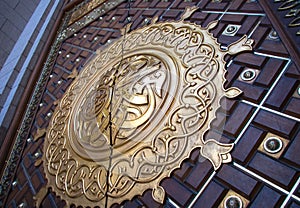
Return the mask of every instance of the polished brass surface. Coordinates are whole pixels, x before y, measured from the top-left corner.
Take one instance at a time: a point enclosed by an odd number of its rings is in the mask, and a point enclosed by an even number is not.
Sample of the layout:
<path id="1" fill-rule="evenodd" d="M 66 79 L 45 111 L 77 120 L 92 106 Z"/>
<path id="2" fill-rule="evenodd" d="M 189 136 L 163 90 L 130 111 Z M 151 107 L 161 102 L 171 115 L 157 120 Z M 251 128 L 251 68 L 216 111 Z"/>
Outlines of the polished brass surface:
<path id="1" fill-rule="evenodd" d="M 300 11 L 300 2 L 295 0 L 281 0 L 279 1 L 277 0 L 272 1 L 275 3 L 280 3 L 280 6 L 278 7 L 278 11 L 284 11 L 285 13 L 284 19 L 288 19 L 289 24 L 288 22 L 287 26 L 293 28 L 297 28 L 298 30 L 296 34 L 296 35 L 300 35 L 300 29 L 299 31 L 300 23 L 300 15 L 299 17 Z"/>
<path id="2" fill-rule="evenodd" d="M 105 2 L 107 0 L 91 0 L 91 1 L 85 4 L 84 4 L 80 7 L 75 10 L 72 14 L 69 21 L 68 25 L 69 25 L 75 22 L 75 21 L 83 16 L 100 5 L 101 4 Z"/>
<path id="3" fill-rule="evenodd" d="M 204 141 L 203 136 L 205 132 L 209 130 L 211 121 L 215 118 L 216 111 L 220 106 L 219 101 L 224 96 L 231 98 L 238 96 L 242 92 L 237 88 L 223 89 L 225 69 L 224 55 L 233 54 L 252 49 L 251 45 L 253 41 L 244 36 L 236 42 L 228 46 L 228 50 L 221 50 L 219 44 L 209 31 L 218 25 L 216 21 L 211 23 L 205 28 L 185 21 L 197 8 L 189 8 L 179 21 L 165 22 L 156 23 L 157 18 L 153 19 L 150 25 L 144 27 L 128 33 L 130 25 L 122 30 L 123 37 L 104 50 L 99 50 L 97 56 L 85 66 L 73 82 L 59 103 L 53 115 L 48 128 L 44 146 L 43 163 L 49 187 L 69 204 L 104 207 L 130 199 L 148 189 L 153 189 L 152 195 L 156 201 L 163 203 L 165 196 L 165 190 L 159 185 L 162 179 L 169 176 L 174 169 L 178 168 L 183 160 L 188 157 L 193 149 L 199 148 L 201 155 L 209 160 L 215 169 L 219 168 L 222 163 L 231 161 L 230 153 L 234 144 L 223 144 L 212 138 Z"/>
<path id="4" fill-rule="evenodd" d="M 237 207 L 237 208 L 239 207 L 244 208 L 248 207 L 249 201 L 250 200 L 248 200 L 244 197 L 232 190 L 229 190 L 219 205 L 218 208 L 225 208 L 230 207 L 230 202 L 228 207 L 228 202 L 226 207 L 226 200 L 228 200 L 230 198 L 235 198 L 240 202 L 241 202 L 238 207 L 237 204 L 233 203 L 231 207 Z"/>
<path id="5" fill-rule="evenodd" d="M 38 129 L 37 130 L 33 137 L 34 137 L 33 140 L 36 141 L 46 134 L 46 130 L 47 131 L 45 128 L 41 129 L 40 128 Z"/>
<path id="6" fill-rule="evenodd" d="M 61 41 L 73 35 L 75 36 L 77 31 L 78 31 L 87 25 L 96 20 L 99 18 L 101 19 L 104 14 L 119 4 L 125 1 L 126 0 L 92 0 L 88 2 L 84 1 L 78 5 L 70 11 L 70 15 L 67 27 L 59 33 L 58 38 Z"/>
<path id="7" fill-rule="evenodd" d="M 246 67 L 245 68 L 244 70 L 243 70 L 238 78 L 238 80 L 242 81 L 243 82 L 250 83 L 254 83 L 260 72 L 259 70 Z"/>
<path id="8" fill-rule="evenodd" d="M 270 156 L 271 157 L 276 158 L 280 158 L 285 149 L 288 145 L 289 144 L 289 140 L 286 139 L 275 134 L 268 132 L 258 148 L 258 150 Z M 264 146 L 267 140 L 271 138 L 275 138 L 279 139 L 282 143 L 282 147 L 277 151 L 272 153 L 272 152 L 267 151 L 265 147 Z"/>

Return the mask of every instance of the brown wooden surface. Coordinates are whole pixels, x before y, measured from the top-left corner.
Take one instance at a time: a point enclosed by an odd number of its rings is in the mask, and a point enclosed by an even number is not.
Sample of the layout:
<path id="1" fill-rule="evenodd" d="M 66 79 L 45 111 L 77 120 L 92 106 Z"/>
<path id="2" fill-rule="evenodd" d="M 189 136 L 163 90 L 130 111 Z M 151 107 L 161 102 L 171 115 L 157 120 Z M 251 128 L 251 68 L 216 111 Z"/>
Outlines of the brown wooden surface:
<path id="1" fill-rule="evenodd" d="M 146 18 L 150 19 L 158 15 L 161 21 L 178 19 L 186 6 L 198 5 L 200 9 L 189 20 L 205 27 L 210 21 L 221 18 L 217 28 L 212 31 L 222 45 L 226 46 L 236 40 L 244 34 L 250 35 L 255 40 L 254 51 L 226 58 L 227 63 L 232 62 L 228 67 L 227 86 L 236 86 L 244 91 L 243 95 L 234 101 L 222 100 L 222 105 L 212 129 L 206 137 L 218 137 L 223 142 L 237 142 L 232 154 L 234 163 L 223 165 L 212 178 L 213 166 L 207 161 L 200 157 L 198 151 L 193 151 L 189 159 L 183 162 L 180 168 L 172 173 L 171 177 L 163 180 L 161 184 L 165 189 L 168 198 L 165 206 L 172 207 L 170 200 L 180 207 L 188 207 L 195 198 L 194 207 L 217 207 L 223 199 L 228 191 L 232 190 L 249 200 L 249 207 L 279 207 L 294 187 L 300 175 L 299 171 L 300 167 L 300 138 L 299 125 L 300 99 L 294 94 L 299 86 L 300 73 L 297 67 L 298 62 L 291 55 L 284 41 L 270 39 L 269 34 L 274 28 L 273 19 L 269 20 L 259 2 L 236 0 L 232 1 L 224 0 L 220 3 L 207 0 L 186 2 L 177 0 L 168 2 L 136 0 L 131 3 L 130 15 L 133 29 L 144 26 Z M 54 111 L 55 107 L 53 103 L 56 99 L 60 99 L 72 80 L 67 78 L 73 68 L 80 70 L 85 63 L 92 57 L 94 51 L 106 45 L 108 40 L 114 40 L 120 36 L 119 30 L 126 24 L 128 6 L 127 1 L 105 14 L 102 20 L 98 19 L 85 27 L 63 42 L 51 74 L 54 76 L 49 80 L 42 98 L 44 105 L 38 109 L 35 119 L 30 131 L 31 138 L 37 129 L 47 127 L 49 120 L 48 113 Z M 15 179 L 19 183 L 10 190 L 6 203 L 6 207 L 14 207 L 25 201 L 31 208 L 34 202 L 32 198 L 46 182 L 44 178 L 43 168 L 33 166 L 36 159 L 32 156 L 37 152 L 42 152 L 43 139 L 33 143 L 26 144 L 20 163 L 16 169 Z M 269 131 L 290 141 L 279 159 L 273 158 L 257 149 Z M 138 193 L 132 200 L 121 203 L 125 207 L 163 207 L 152 199 L 151 189 L 143 193 Z M 43 202 L 42 207 L 63 207 L 64 203 L 50 191 Z M 260 71 L 254 81 L 250 83 L 239 79 L 240 74 L 246 67 Z M 222 34 L 228 24 L 242 25 L 238 32 L 235 36 L 227 36 Z M 291 197 L 287 203 L 286 207 L 300 207 L 300 202 L 295 197 Z M 300 197 L 298 185 L 292 195 Z M 210 180 L 201 194 L 197 195 L 209 178 Z M 15 129 L 21 119 L 17 117 Z M 121 207 L 117 204 L 112 207 Z M 223 11 L 228 11 L 223 16 Z M 59 86 L 58 81 L 63 81 Z M 265 179 L 261 180 L 257 175 Z M 246 170 L 239 168 L 243 166 Z"/>

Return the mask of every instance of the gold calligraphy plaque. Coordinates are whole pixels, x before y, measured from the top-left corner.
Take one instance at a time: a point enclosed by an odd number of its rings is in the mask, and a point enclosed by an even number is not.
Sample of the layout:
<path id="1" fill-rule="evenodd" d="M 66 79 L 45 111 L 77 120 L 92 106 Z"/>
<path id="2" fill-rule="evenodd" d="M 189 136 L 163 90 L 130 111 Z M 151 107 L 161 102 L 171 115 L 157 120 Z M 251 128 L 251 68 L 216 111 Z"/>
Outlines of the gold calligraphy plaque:
<path id="1" fill-rule="evenodd" d="M 244 36 L 238 41 L 230 45 L 227 50 L 221 50 L 219 44 L 209 31 L 217 25 L 216 21 L 203 28 L 195 24 L 183 21 L 198 8 L 193 7 L 187 9 L 180 21 L 156 23 L 157 17 L 149 25 L 131 32 L 125 35 L 105 50 L 99 51 L 96 57 L 85 66 L 68 89 L 58 105 L 54 113 L 47 131 L 44 147 L 43 163 L 49 187 L 58 195 L 69 204 L 93 207 L 97 206 L 104 207 L 106 202 L 108 206 L 133 198 L 148 189 L 153 189 L 153 198 L 163 204 L 165 194 L 164 190 L 159 184 L 162 179 L 170 175 L 173 170 L 179 167 L 182 161 L 187 158 L 193 149 L 199 148 L 201 155 L 207 158 L 217 170 L 222 163 L 231 161 L 230 152 L 234 144 L 222 144 L 212 138 L 204 142 L 203 135 L 210 127 L 210 123 L 215 117 L 215 112 L 220 107 L 219 100 L 224 96 L 231 98 L 238 96 L 242 91 L 234 87 L 227 89 L 223 88 L 225 69 L 225 63 L 223 59 L 226 54 L 235 54 L 242 51 L 251 50 L 251 45 L 253 41 Z M 124 33 L 128 30 L 129 26 L 122 32 Z"/>

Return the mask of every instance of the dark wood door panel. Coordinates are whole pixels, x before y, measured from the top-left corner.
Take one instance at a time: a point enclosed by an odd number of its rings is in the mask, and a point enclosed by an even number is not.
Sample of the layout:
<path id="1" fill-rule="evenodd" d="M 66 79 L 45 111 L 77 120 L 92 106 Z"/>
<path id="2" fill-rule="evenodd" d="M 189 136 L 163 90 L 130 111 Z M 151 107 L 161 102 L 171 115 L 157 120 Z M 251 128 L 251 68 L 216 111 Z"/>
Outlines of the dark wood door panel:
<path id="1" fill-rule="evenodd" d="M 299 61 L 292 50 L 296 50 L 286 38 L 290 38 L 297 43 L 298 37 L 287 37 L 287 33 L 278 19 L 274 17 L 275 10 L 266 11 L 266 8 L 272 7 L 272 1 L 229 0 L 215 1 L 204 0 L 200 1 L 182 1 L 138 0 L 129 2 L 123 2 L 106 11 L 96 18 L 79 27 L 69 27 L 68 36 L 58 43 L 51 54 L 53 60 L 44 67 L 41 77 L 43 90 L 36 99 L 32 126 L 29 122 L 26 130 L 29 136 L 20 130 L 19 138 L 26 142 L 23 149 L 13 149 L 12 152 L 19 155 L 19 162 L 14 160 L 7 164 L 17 166 L 10 169 L 16 172 L 10 175 L 4 174 L 0 200 L 5 207 L 15 207 L 22 205 L 29 207 L 35 206 L 33 198 L 46 183 L 43 167 L 39 162 L 43 151 L 43 137 L 36 141 L 32 140 L 35 136 L 38 129 L 46 128 L 59 100 L 72 82 L 74 70 L 80 71 L 95 54 L 96 50 L 106 47 L 121 36 L 120 29 L 124 27 L 128 22 L 132 23 L 132 30 L 149 24 L 152 18 L 158 15 L 159 21 L 178 20 L 187 6 L 196 6 L 200 8 L 187 20 L 206 27 L 212 20 L 219 20 L 218 26 L 211 31 L 221 44 L 221 48 L 226 48 L 231 43 L 237 40 L 245 34 L 254 41 L 253 51 L 232 56 L 226 56 L 227 80 L 226 87 L 235 86 L 243 90 L 243 94 L 235 100 L 221 99 L 222 105 L 217 114 L 217 119 L 213 122 L 211 131 L 207 133 L 206 138 L 217 137 L 220 142 L 229 143 L 234 141 L 235 147 L 232 153 L 233 163 L 225 164 L 216 173 L 210 162 L 206 160 L 196 150 L 169 177 L 164 179 L 161 184 L 165 189 L 167 198 L 164 206 L 153 200 L 150 190 L 140 193 L 130 201 L 125 201 L 121 204 L 114 204 L 113 207 L 217 207 L 223 204 L 228 195 L 238 195 L 248 207 L 279 207 L 283 205 L 289 207 L 295 207 L 300 206 L 300 197 L 299 190 L 300 182 L 299 141 L 300 101 L 299 88 L 300 84 Z M 283 149 L 277 154 L 270 154 L 262 149 L 264 142 L 270 137 L 277 137 L 283 140 Z M 43 207 L 62 207 L 66 204 L 50 190 L 42 204 Z M 242 78 L 247 72 L 255 74 L 251 79 L 246 80 Z M 71 13 L 76 11 L 71 8 Z"/>

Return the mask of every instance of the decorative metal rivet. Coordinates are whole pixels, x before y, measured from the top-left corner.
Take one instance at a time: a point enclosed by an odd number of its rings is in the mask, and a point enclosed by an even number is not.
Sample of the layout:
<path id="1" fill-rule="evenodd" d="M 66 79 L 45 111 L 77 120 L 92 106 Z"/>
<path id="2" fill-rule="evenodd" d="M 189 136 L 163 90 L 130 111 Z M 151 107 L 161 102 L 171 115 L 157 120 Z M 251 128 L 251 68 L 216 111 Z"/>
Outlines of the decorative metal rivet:
<path id="1" fill-rule="evenodd" d="M 31 143 L 33 140 L 30 136 L 27 140 L 27 143 Z"/>
<path id="2" fill-rule="evenodd" d="M 48 115 L 46 116 L 51 117 L 52 113 L 50 112 L 46 114 Z"/>
<path id="3" fill-rule="evenodd" d="M 37 158 L 41 155 L 39 154 L 41 153 L 38 152 L 34 153 L 33 157 L 36 158 Z"/>
<path id="4" fill-rule="evenodd" d="M 243 207 L 243 203 L 241 199 L 238 196 L 232 195 L 228 197 L 227 197 L 225 201 L 224 202 L 224 207 L 227 208 L 241 208 Z"/>
<path id="5" fill-rule="evenodd" d="M 63 52 L 61 51 L 57 52 L 60 54 Z"/>
<path id="6" fill-rule="evenodd" d="M 107 43 L 111 43 L 111 42 L 110 38 L 108 41 L 107 39 Z"/>
<path id="7" fill-rule="evenodd" d="M 127 17 L 127 20 L 130 21 L 131 21 L 131 17 Z"/>
<path id="8" fill-rule="evenodd" d="M 148 23 L 149 21 L 148 17 L 147 19 L 146 17 L 144 20 L 145 23 Z"/>
<path id="9" fill-rule="evenodd" d="M 71 56 L 68 54 L 67 53 L 66 58 L 69 58 Z"/>
<path id="10" fill-rule="evenodd" d="M 227 25 L 227 26 L 223 32 L 222 34 L 225 35 L 229 36 L 233 36 L 237 33 L 238 29 L 242 26 L 238 25 L 234 25 L 230 24 L 231 25 Z"/>
<path id="11" fill-rule="evenodd" d="M 83 38 L 87 38 L 87 35 L 84 35 Z"/>
<path id="12" fill-rule="evenodd" d="M 237 29 L 237 27 L 235 26 L 230 26 L 226 28 L 226 32 L 229 34 L 230 34 L 234 33 Z"/>
<path id="13" fill-rule="evenodd" d="M 101 16 L 98 18 L 101 20 L 104 18 Z"/>
<path id="14" fill-rule="evenodd" d="M 58 82 L 58 84 L 59 86 L 62 82 L 60 79 Z"/>
<path id="15" fill-rule="evenodd" d="M 40 107 L 44 107 L 42 106 L 45 104 L 41 103 L 39 105 Z"/>
<path id="16" fill-rule="evenodd" d="M 75 32 L 74 34 L 73 34 L 75 38 L 77 35 Z"/>
<path id="17" fill-rule="evenodd" d="M 80 58 L 78 58 L 74 61 L 79 62 L 80 60 Z"/>
<path id="18" fill-rule="evenodd" d="M 17 208 L 21 208 L 25 207 L 25 203 L 23 202 L 17 206 L 19 207 Z"/>
<path id="19" fill-rule="evenodd" d="M 50 78 L 53 78 L 53 75 L 51 73 Z"/>
<path id="20" fill-rule="evenodd" d="M 117 18 L 113 16 L 111 20 L 111 21 L 115 21 L 116 19 Z"/>
<path id="21" fill-rule="evenodd" d="M 270 153 L 274 154 L 278 152 L 282 149 L 283 143 L 279 138 L 275 137 L 271 137 L 269 138 L 264 142 L 263 146 L 266 151 Z"/>
<path id="22" fill-rule="evenodd" d="M 97 35 L 95 38 L 94 36 L 94 41 L 97 41 L 98 39 Z"/>
<path id="23" fill-rule="evenodd" d="M 256 72 L 252 69 L 247 69 L 243 71 L 240 76 L 242 80 L 246 81 L 250 81 L 254 79 L 256 76 Z"/>
<path id="24" fill-rule="evenodd" d="M 19 183 L 17 181 L 13 181 L 12 184 L 13 188 L 14 187 Z"/>
<path id="25" fill-rule="evenodd" d="M 300 85 L 297 90 L 298 95 L 300 96 Z"/>
<path id="26" fill-rule="evenodd" d="M 275 40 L 277 40 L 279 38 L 278 33 L 274 30 L 269 33 L 269 38 Z"/>

